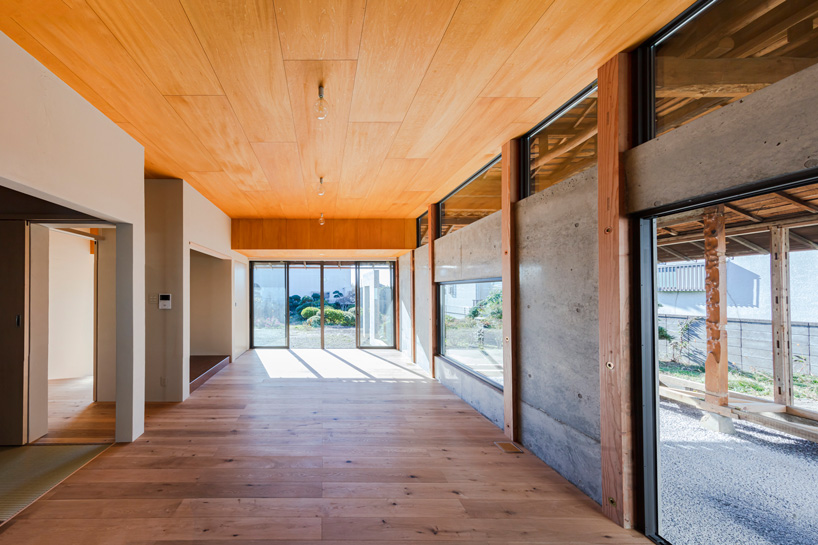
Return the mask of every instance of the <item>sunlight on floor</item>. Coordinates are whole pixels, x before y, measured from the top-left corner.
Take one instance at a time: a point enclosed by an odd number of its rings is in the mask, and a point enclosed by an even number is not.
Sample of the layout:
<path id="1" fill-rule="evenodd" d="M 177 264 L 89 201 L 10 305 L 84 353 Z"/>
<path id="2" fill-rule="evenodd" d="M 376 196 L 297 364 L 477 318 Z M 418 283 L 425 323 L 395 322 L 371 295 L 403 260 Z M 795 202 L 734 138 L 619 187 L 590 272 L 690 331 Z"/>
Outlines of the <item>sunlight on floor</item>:
<path id="1" fill-rule="evenodd" d="M 359 381 L 429 380 L 428 376 L 419 368 L 410 362 L 397 351 L 392 350 L 372 352 L 355 349 L 334 349 L 330 350 L 312 349 L 256 349 L 255 351 L 270 378 L 311 379 L 341 379 Z"/>

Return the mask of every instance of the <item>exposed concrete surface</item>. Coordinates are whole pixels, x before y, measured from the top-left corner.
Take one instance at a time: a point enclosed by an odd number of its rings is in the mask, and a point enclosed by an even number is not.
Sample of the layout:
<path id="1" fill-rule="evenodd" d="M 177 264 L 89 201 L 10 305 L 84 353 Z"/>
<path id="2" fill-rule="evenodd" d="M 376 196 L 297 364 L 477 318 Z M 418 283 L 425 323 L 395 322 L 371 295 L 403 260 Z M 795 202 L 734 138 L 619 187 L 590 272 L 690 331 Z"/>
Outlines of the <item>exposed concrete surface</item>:
<path id="1" fill-rule="evenodd" d="M 415 328 L 415 336 L 417 365 L 430 372 L 430 311 L 430 283 L 429 252 L 428 245 L 423 245 L 415 250 L 415 281 L 416 285 L 415 304 L 415 317 L 416 321 Z"/>
<path id="2" fill-rule="evenodd" d="M 699 422 L 703 413 L 694 408 L 663 400 L 660 404 L 660 502 L 661 517 L 660 534 L 675 545 L 813 545 L 818 542 L 818 444 L 800 439 L 741 420 L 735 421 L 736 435 L 729 435 L 704 429 Z"/>
<path id="3" fill-rule="evenodd" d="M 408 252 L 398 258 L 397 263 L 399 274 L 399 302 L 400 328 L 399 335 L 401 352 L 407 357 L 411 359 L 412 353 L 412 306 L 413 302 L 412 291 L 411 263 L 412 253 Z"/>
<path id="4" fill-rule="evenodd" d="M 435 241 L 435 277 L 437 282 L 443 282 L 497 278 L 502 275 L 501 224 L 501 212 L 498 211 Z"/>
<path id="5" fill-rule="evenodd" d="M 520 392 L 523 403 L 522 436 L 525 445 L 598 502 L 601 497 L 599 376 L 598 367 L 598 255 L 597 232 L 597 173 L 595 168 L 579 174 L 518 203 L 517 208 L 520 275 Z"/>
<path id="6" fill-rule="evenodd" d="M 450 364 L 444 359 L 437 357 L 436 362 L 437 375 L 440 382 L 455 394 L 465 401 L 498 427 L 503 428 L 503 392 L 498 389 Z"/>
<path id="7" fill-rule="evenodd" d="M 596 502 L 601 503 L 602 494 L 601 489 L 601 448 L 598 439 L 589 437 L 577 431 L 572 427 L 552 418 L 544 412 L 524 402 L 521 406 L 520 419 L 521 443 L 566 478 Z"/>
<path id="8" fill-rule="evenodd" d="M 818 133 L 815 129 L 814 107 L 818 100 L 818 65 L 814 65 L 749 96 L 643 144 L 626 153 L 625 162 L 628 185 L 628 212 L 635 212 L 695 198 L 801 170 L 818 167 Z"/>

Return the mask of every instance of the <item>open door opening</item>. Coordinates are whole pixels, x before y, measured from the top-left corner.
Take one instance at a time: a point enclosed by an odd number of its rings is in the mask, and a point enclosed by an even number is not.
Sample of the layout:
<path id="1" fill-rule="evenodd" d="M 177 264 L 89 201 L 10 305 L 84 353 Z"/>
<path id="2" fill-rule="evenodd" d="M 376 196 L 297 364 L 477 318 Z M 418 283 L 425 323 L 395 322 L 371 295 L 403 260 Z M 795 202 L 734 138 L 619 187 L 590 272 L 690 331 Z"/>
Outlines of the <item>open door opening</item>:
<path id="1" fill-rule="evenodd" d="M 190 392 L 194 391 L 229 363 L 232 349 L 232 301 L 231 260 L 218 258 L 196 250 L 190 250 Z M 172 305 L 174 301 L 167 301 Z"/>

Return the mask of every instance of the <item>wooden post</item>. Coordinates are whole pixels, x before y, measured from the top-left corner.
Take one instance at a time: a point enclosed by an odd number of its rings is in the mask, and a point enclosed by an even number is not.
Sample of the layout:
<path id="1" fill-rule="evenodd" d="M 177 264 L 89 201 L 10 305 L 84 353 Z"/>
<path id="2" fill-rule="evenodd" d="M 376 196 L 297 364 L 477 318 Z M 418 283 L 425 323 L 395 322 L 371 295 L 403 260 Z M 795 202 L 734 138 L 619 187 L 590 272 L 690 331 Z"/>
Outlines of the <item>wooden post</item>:
<path id="1" fill-rule="evenodd" d="M 400 290 L 399 260 L 397 258 L 394 263 L 393 288 L 393 309 L 395 320 L 394 332 L 395 336 L 394 342 L 396 350 L 401 351 L 401 313 Z"/>
<path id="2" fill-rule="evenodd" d="M 632 414 L 632 372 L 630 314 L 630 288 L 631 282 L 629 225 L 626 213 L 624 167 L 621 155 L 631 147 L 631 120 L 630 57 L 622 52 L 600 68 L 598 74 L 598 230 L 599 252 L 599 349 L 602 469 L 602 510 L 605 515 L 623 527 L 630 528 L 634 526 L 634 444 Z"/>
<path id="3" fill-rule="evenodd" d="M 789 271 L 789 229 L 784 227 L 770 226 L 771 240 L 772 327 L 773 337 L 774 402 L 785 405 L 793 405 L 792 386 L 793 382 L 791 352 L 791 323 L 789 293 L 790 278 Z"/>
<path id="4" fill-rule="evenodd" d="M 708 403 L 720 406 L 728 406 L 728 351 L 726 330 L 727 322 L 727 287 L 725 254 L 726 250 L 726 242 L 724 218 L 724 206 L 720 206 L 706 210 L 702 217 L 704 229 L 705 291 L 707 348 L 705 366 L 705 398 Z"/>
<path id="5" fill-rule="evenodd" d="M 320 315 L 320 346 L 322 350 L 325 349 L 325 336 L 324 332 L 325 326 L 325 311 L 324 282 L 324 264 L 322 263 L 319 270 L 320 276 L 320 303 L 319 307 Z"/>
<path id="6" fill-rule="evenodd" d="M 501 235 L 502 245 L 503 345 L 503 371 L 504 429 L 505 435 L 512 441 L 519 441 L 519 391 L 517 383 L 517 339 L 518 325 L 517 320 L 519 272 L 517 258 L 515 204 L 519 201 L 520 187 L 520 139 L 514 139 L 504 144 L 502 150 L 501 183 L 501 211 L 502 216 Z"/>
<path id="7" fill-rule="evenodd" d="M 436 372 L 435 357 L 439 351 L 438 344 L 437 317 L 438 305 L 438 292 L 435 280 L 435 266 L 434 253 L 435 239 L 437 238 L 439 230 L 439 206 L 437 203 L 429 204 L 428 212 L 429 256 L 430 280 L 430 313 L 429 320 L 430 340 L 429 359 L 431 377 L 436 378 Z"/>

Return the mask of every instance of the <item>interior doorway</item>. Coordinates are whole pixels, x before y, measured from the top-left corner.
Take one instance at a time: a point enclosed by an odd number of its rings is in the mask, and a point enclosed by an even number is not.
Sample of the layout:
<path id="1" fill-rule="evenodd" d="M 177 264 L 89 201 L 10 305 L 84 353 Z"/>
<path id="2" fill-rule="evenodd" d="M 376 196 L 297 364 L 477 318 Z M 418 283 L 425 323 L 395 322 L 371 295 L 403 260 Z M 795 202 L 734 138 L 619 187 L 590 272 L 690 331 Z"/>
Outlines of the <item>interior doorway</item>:
<path id="1" fill-rule="evenodd" d="M 230 362 L 232 349 L 232 263 L 230 259 L 223 258 L 190 249 L 190 348 L 189 369 L 190 391 L 194 391 Z"/>

